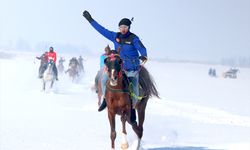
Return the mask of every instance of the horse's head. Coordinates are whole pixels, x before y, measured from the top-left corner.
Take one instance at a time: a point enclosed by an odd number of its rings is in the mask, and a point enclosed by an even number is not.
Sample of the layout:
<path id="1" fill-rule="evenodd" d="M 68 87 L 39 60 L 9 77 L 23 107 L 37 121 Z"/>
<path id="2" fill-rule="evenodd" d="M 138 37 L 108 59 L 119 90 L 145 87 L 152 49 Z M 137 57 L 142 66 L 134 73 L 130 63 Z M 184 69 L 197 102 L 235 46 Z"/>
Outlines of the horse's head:
<path id="1" fill-rule="evenodd" d="M 120 78 L 122 74 L 122 58 L 121 60 L 119 53 L 119 49 L 118 51 L 112 50 L 110 50 L 110 51 L 106 59 L 105 58 L 105 63 L 108 69 L 108 72 L 110 84 L 112 86 L 116 86 L 117 84 L 118 77 L 119 78 Z"/>

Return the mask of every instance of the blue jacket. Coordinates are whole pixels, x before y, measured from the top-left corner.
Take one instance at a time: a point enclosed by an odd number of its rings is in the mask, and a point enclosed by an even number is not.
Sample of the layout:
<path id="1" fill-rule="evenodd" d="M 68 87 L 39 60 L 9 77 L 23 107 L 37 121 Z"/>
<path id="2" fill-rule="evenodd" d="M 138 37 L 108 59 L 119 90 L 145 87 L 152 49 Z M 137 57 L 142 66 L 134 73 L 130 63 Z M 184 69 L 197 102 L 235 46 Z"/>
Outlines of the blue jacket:
<path id="1" fill-rule="evenodd" d="M 121 48 L 120 55 L 123 61 L 123 66 L 124 70 L 129 71 L 135 71 L 139 70 L 140 66 L 139 55 L 138 51 L 140 52 L 141 56 L 143 56 L 147 57 L 147 51 L 140 40 L 139 37 L 129 31 L 128 31 L 126 35 L 122 35 L 121 33 L 117 32 L 110 31 L 106 29 L 94 20 L 94 21 L 91 22 L 91 25 L 101 34 L 108 39 L 114 43 L 115 50 L 117 50 L 119 46 Z"/>

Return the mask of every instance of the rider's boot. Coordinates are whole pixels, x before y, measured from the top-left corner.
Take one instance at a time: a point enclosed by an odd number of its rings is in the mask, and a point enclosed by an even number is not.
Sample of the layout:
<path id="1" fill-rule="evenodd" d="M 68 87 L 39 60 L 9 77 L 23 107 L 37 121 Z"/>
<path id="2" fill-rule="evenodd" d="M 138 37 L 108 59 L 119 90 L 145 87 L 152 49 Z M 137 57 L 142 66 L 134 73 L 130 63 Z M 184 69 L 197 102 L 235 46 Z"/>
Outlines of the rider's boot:
<path id="1" fill-rule="evenodd" d="M 105 98 L 103 98 L 103 101 L 98 110 L 99 112 L 105 109 L 107 105 L 106 102 Z"/>

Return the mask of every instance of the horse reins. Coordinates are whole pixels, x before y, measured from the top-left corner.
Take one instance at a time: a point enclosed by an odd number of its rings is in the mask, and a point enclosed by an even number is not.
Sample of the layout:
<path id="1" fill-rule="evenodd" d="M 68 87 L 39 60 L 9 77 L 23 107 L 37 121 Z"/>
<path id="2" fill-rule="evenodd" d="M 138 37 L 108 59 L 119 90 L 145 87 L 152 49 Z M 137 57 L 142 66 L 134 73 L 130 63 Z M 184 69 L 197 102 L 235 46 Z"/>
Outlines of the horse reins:
<path id="1" fill-rule="evenodd" d="M 125 93 L 129 93 L 129 90 L 127 89 L 116 89 L 109 86 L 108 81 L 106 84 L 107 89 L 108 89 L 113 92 Z M 120 56 L 121 55 L 112 53 L 106 57 L 110 58 L 111 61 L 115 61 L 115 56 L 119 57 L 120 59 Z M 121 69 L 118 73 L 118 77 L 116 78 L 121 78 L 122 76 L 122 71 Z M 110 78 L 109 79 L 110 81 Z"/>
<path id="2" fill-rule="evenodd" d="M 122 89 L 117 89 L 113 88 L 108 85 L 108 81 L 106 84 L 107 89 L 113 92 L 126 93 L 130 94 L 129 93 L 129 90 L 128 89 L 124 89 L 120 88 Z"/>

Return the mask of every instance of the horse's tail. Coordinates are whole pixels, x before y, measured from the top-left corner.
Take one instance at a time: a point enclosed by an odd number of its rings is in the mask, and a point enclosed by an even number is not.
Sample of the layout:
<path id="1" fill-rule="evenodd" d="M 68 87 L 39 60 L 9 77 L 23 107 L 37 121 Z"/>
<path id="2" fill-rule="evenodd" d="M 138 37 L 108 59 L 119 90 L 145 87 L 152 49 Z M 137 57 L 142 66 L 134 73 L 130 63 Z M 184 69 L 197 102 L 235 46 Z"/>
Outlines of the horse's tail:
<path id="1" fill-rule="evenodd" d="M 140 71 L 139 74 L 139 82 L 143 90 L 145 96 L 149 96 L 150 97 L 155 96 L 159 98 L 160 98 L 159 95 L 158 90 L 157 92 L 156 84 L 153 78 L 145 67 L 142 66 Z"/>

